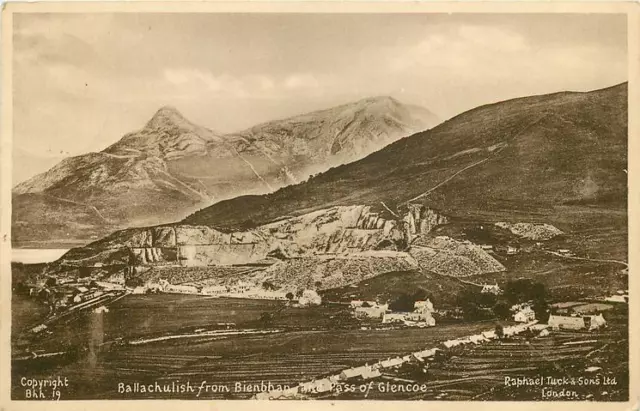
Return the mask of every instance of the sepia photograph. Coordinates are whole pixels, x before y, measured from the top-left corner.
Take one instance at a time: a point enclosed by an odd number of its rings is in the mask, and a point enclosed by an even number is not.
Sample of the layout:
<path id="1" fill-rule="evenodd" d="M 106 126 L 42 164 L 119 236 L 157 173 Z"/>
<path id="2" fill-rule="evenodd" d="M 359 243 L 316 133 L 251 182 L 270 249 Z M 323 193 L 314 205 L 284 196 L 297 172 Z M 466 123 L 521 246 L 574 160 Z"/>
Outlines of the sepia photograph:
<path id="1" fill-rule="evenodd" d="M 4 304 L 9 381 L 3 383 L 12 401 L 125 400 L 229 400 L 414 401 L 629 402 L 630 394 L 628 163 L 630 54 L 638 45 L 628 42 L 630 17 L 626 11 L 603 13 L 545 13 L 349 12 L 221 11 L 190 12 L 40 11 L 37 7 L 12 10 L 9 28 L 3 26 L 4 66 L 10 65 L 10 139 L 3 130 L 5 196 L 2 205 L 11 226 L 2 228 L 10 255 L 2 257 Z"/>

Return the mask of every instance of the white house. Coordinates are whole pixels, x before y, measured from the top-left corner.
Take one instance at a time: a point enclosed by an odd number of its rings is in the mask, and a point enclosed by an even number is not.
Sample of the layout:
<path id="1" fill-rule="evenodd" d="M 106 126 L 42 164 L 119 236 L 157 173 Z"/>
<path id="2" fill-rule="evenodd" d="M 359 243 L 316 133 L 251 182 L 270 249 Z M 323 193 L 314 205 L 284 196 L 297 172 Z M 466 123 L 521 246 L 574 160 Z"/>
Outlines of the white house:
<path id="1" fill-rule="evenodd" d="M 565 316 L 555 315 L 550 315 L 548 322 L 548 325 L 553 329 L 568 329 L 577 330 L 585 328 L 585 320 L 581 317 Z"/>
<path id="2" fill-rule="evenodd" d="M 379 369 L 374 369 L 371 367 L 365 367 L 365 369 L 362 373 L 361 375 L 362 379 L 366 380 L 369 379 L 376 378 L 382 375 Z"/>
<path id="3" fill-rule="evenodd" d="M 405 321 L 405 317 L 408 313 L 384 313 L 383 318 L 383 323 L 398 323 L 403 322 Z"/>
<path id="4" fill-rule="evenodd" d="M 325 378 L 324 379 L 316 380 L 314 385 L 314 389 L 316 393 L 322 393 L 326 392 L 331 391 L 333 387 L 333 384 L 329 379 Z"/>
<path id="5" fill-rule="evenodd" d="M 488 331 L 482 332 L 483 337 L 484 337 L 487 339 L 492 339 L 496 338 L 496 335 L 495 330 L 490 330 L 492 331 Z"/>
<path id="6" fill-rule="evenodd" d="M 481 293 L 489 293 L 497 295 L 501 293 L 502 291 L 498 284 L 492 284 L 494 285 L 488 284 L 484 284 L 482 288 Z"/>
<path id="7" fill-rule="evenodd" d="M 430 357 L 434 356 L 439 349 L 435 348 L 431 349 L 429 349 L 417 352 L 413 354 L 415 358 L 421 359 Z"/>
<path id="8" fill-rule="evenodd" d="M 368 365 L 357 367 L 344 370 L 340 373 L 340 379 L 343 380 L 359 377 L 366 379 L 375 378 L 381 375 L 380 371 Z"/>
<path id="9" fill-rule="evenodd" d="M 198 293 L 198 291 L 197 287 L 188 285 L 176 284 L 178 285 L 171 284 L 165 287 L 165 292 L 174 293 L 184 293 L 193 294 Z"/>
<path id="10" fill-rule="evenodd" d="M 387 310 L 388 308 L 388 304 L 381 305 L 377 305 L 369 307 L 365 307 L 361 306 L 355 308 L 355 314 L 356 318 L 382 318 Z"/>
<path id="11" fill-rule="evenodd" d="M 606 321 L 601 313 L 597 315 L 586 316 L 585 319 L 584 317 L 586 327 L 590 330 L 593 330 L 601 328 L 606 326 Z"/>
<path id="12" fill-rule="evenodd" d="M 421 300 L 415 301 L 414 306 L 414 311 L 420 312 L 427 311 L 432 312 L 434 311 L 434 307 L 432 303 L 429 299 L 425 299 L 427 300 Z"/>
<path id="13" fill-rule="evenodd" d="M 478 334 L 480 335 L 474 335 L 468 338 L 470 339 L 472 343 L 477 344 L 478 344 L 487 340 L 482 334 Z"/>
<path id="14" fill-rule="evenodd" d="M 527 306 L 526 306 L 515 313 L 513 317 L 515 322 L 526 323 L 535 320 L 535 313 L 531 307 Z"/>
<path id="15" fill-rule="evenodd" d="M 457 346 L 463 343 L 459 340 L 448 340 L 442 343 L 447 348 L 449 348 Z"/>
<path id="16" fill-rule="evenodd" d="M 627 303 L 628 301 L 628 296 L 626 295 L 613 295 L 609 297 L 607 297 L 603 300 L 610 302 L 623 303 Z"/>
<path id="17" fill-rule="evenodd" d="M 305 306 L 320 305 L 322 301 L 321 297 L 320 297 L 316 291 L 307 289 L 303 291 L 302 295 L 299 299 L 298 302 L 300 306 Z"/>
<path id="18" fill-rule="evenodd" d="M 403 364 L 403 362 L 402 358 L 398 357 L 394 358 L 392 358 L 379 362 L 380 367 L 383 368 L 392 368 L 397 367 Z"/>

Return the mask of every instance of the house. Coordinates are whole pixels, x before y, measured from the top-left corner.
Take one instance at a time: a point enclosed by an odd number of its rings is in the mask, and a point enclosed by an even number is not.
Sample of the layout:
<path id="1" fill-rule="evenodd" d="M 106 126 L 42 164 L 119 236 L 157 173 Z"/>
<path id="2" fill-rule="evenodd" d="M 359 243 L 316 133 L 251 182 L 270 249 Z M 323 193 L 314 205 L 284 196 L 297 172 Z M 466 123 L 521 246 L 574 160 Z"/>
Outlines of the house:
<path id="1" fill-rule="evenodd" d="M 490 251 L 493 250 L 493 246 L 491 245 L 484 244 L 480 245 L 481 248 L 486 251 Z"/>
<path id="2" fill-rule="evenodd" d="M 397 358 L 393 358 L 385 360 L 384 360 L 378 363 L 381 368 L 393 368 L 401 366 L 403 364 L 403 360 L 399 357 L 395 357 Z"/>
<path id="3" fill-rule="evenodd" d="M 391 313 L 384 313 L 383 316 L 383 323 L 400 323 L 405 321 L 405 317 L 408 313 L 401 313 L 393 312 Z"/>
<path id="4" fill-rule="evenodd" d="M 513 255 L 518 253 L 519 251 L 520 250 L 516 247 L 512 246 L 508 246 L 506 251 L 508 255 Z"/>
<path id="5" fill-rule="evenodd" d="M 300 306 L 305 306 L 320 305 L 322 301 L 321 297 L 320 297 L 316 291 L 307 289 L 303 291 L 302 295 L 299 299 L 298 302 Z"/>
<path id="6" fill-rule="evenodd" d="M 496 284 L 493 285 L 489 284 L 484 284 L 482 288 L 481 293 L 490 293 L 496 295 L 501 294 L 502 292 L 501 288 Z"/>
<path id="7" fill-rule="evenodd" d="M 490 330 L 492 331 L 488 331 L 482 332 L 482 336 L 487 339 L 495 339 L 496 337 L 496 335 L 495 330 Z"/>
<path id="8" fill-rule="evenodd" d="M 370 307 L 366 307 L 360 306 L 355 308 L 355 318 L 383 318 L 384 315 L 388 308 L 388 304 L 384 304 L 382 305 L 378 305 Z"/>
<path id="9" fill-rule="evenodd" d="M 535 313 L 531 307 L 527 306 L 518 311 L 513 315 L 514 321 L 522 323 L 527 323 L 531 321 L 535 320 Z"/>
<path id="10" fill-rule="evenodd" d="M 429 349 L 413 353 L 413 356 L 417 358 L 417 359 L 421 359 L 430 357 L 434 356 L 439 349 L 435 348 L 431 349 Z"/>
<path id="11" fill-rule="evenodd" d="M 96 281 L 97 285 L 107 290 L 122 290 L 124 287 L 121 285 L 116 283 L 100 281 Z"/>
<path id="12" fill-rule="evenodd" d="M 132 294 L 145 294 L 146 290 L 146 288 L 141 286 L 137 286 L 139 287 L 136 287 L 132 290 Z"/>
<path id="13" fill-rule="evenodd" d="M 315 381 L 314 386 L 314 391 L 317 393 L 321 393 L 328 392 L 332 390 L 334 385 L 333 384 L 329 379 L 326 378 Z"/>
<path id="14" fill-rule="evenodd" d="M 469 338 L 472 343 L 477 344 L 478 344 L 487 340 L 482 334 L 478 334 L 480 335 L 474 335 L 470 337 Z"/>
<path id="15" fill-rule="evenodd" d="M 300 384 L 298 387 L 300 392 L 305 393 L 309 393 L 314 391 L 315 387 L 315 381 L 308 381 L 310 382 L 305 382 Z"/>
<path id="16" fill-rule="evenodd" d="M 379 370 L 375 369 L 367 364 L 366 365 L 343 370 L 340 374 L 340 380 L 343 380 L 360 377 L 360 378 L 367 379 L 374 378 L 380 376 L 381 374 Z"/>
<path id="17" fill-rule="evenodd" d="M 374 369 L 371 367 L 365 367 L 365 369 L 361 374 L 362 379 L 366 380 L 369 379 L 380 377 L 382 375 L 379 369 Z"/>
<path id="18" fill-rule="evenodd" d="M 601 313 L 597 315 L 592 315 L 583 317 L 585 324 L 585 326 L 589 331 L 605 327 L 606 325 L 606 321 Z"/>
<path id="19" fill-rule="evenodd" d="M 554 315 L 550 315 L 548 322 L 549 326 L 554 329 L 564 329 L 579 330 L 585 328 L 585 320 L 581 317 L 566 316 Z"/>
<path id="20" fill-rule="evenodd" d="M 462 344 L 462 341 L 458 340 L 448 340 L 442 343 L 446 348 L 451 348 L 459 345 Z"/>
<path id="21" fill-rule="evenodd" d="M 604 300 L 609 302 L 624 303 L 628 303 L 628 296 L 626 295 L 612 295 L 614 296 L 607 297 L 606 296 Z"/>
<path id="22" fill-rule="evenodd" d="M 198 291 L 197 287 L 189 285 L 178 284 L 174 285 L 175 284 L 169 284 L 169 285 L 165 287 L 164 291 L 170 293 L 185 293 L 194 294 L 198 293 Z"/>
<path id="23" fill-rule="evenodd" d="M 436 325 L 435 319 L 430 312 L 414 312 L 412 313 L 408 313 L 405 317 L 405 322 L 409 321 L 410 322 L 414 322 L 419 323 L 416 325 L 423 326 L 427 326 L 431 327 Z"/>
<path id="24" fill-rule="evenodd" d="M 419 300 L 414 302 L 414 311 L 419 312 L 427 311 L 432 312 L 434 311 L 434 307 L 432 303 L 429 299 L 425 299 L 427 300 Z"/>
<path id="25" fill-rule="evenodd" d="M 375 301 L 351 300 L 350 305 L 351 308 L 364 307 L 373 307 L 378 305 L 379 304 Z"/>

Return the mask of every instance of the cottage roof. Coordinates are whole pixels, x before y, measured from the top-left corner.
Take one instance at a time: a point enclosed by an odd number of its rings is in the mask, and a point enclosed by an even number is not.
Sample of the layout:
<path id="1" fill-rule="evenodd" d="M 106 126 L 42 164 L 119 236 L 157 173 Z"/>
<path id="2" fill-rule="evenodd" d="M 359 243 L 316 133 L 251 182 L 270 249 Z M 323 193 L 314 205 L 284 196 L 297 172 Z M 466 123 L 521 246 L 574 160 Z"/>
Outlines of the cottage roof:
<path id="1" fill-rule="evenodd" d="M 564 316 L 554 315 L 550 315 L 548 322 L 548 324 L 569 325 L 578 326 L 576 325 L 584 326 L 584 320 L 582 317 Z"/>

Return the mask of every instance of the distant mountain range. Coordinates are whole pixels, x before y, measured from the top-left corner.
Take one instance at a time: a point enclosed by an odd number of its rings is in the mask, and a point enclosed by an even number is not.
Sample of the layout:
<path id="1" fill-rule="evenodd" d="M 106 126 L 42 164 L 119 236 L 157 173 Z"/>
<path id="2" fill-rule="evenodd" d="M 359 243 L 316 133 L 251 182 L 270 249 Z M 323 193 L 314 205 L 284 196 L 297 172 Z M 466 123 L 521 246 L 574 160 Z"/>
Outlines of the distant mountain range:
<path id="1" fill-rule="evenodd" d="M 240 197 L 218 203 L 186 218 L 183 224 L 206 225 L 222 230 L 238 230 L 332 206 L 360 204 L 373 206 L 385 216 L 400 215 L 409 203 L 426 205 L 451 217 L 477 221 L 548 221 L 566 225 L 581 224 L 587 227 L 596 220 L 605 221 L 601 210 L 619 210 L 625 215 L 627 195 L 627 83 L 591 92 L 566 92 L 521 98 L 482 106 L 459 115 L 431 129 L 400 140 L 358 161 L 332 169 L 301 184 L 292 185 L 267 195 Z M 625 222 L 613 232 L 626 232 Z"/>
<path id="2" fill-rule="evenodd" d="M 14 246 L 33 246 L 82 242 L 99 237 L 119 228 L 159 224 L 179 220 L 194 211 L 218 201 L 242 195 L 268 193 L 284 186 L 306 180 L 309 176 L 364 157 L 401 138 L 431 127 L 438 123 L 437 117 L 425 108 L 403 104 L 391 97 L 374 97 L 324 110 L 258 125 L 241 132 L 224 135 L 192 123 L 171 107 L 162 107 L 142 129 L 128 134 L 105 150 L 65 159 L 49 170 L 17 185 L 13 191 L 12 239 Z"/>

